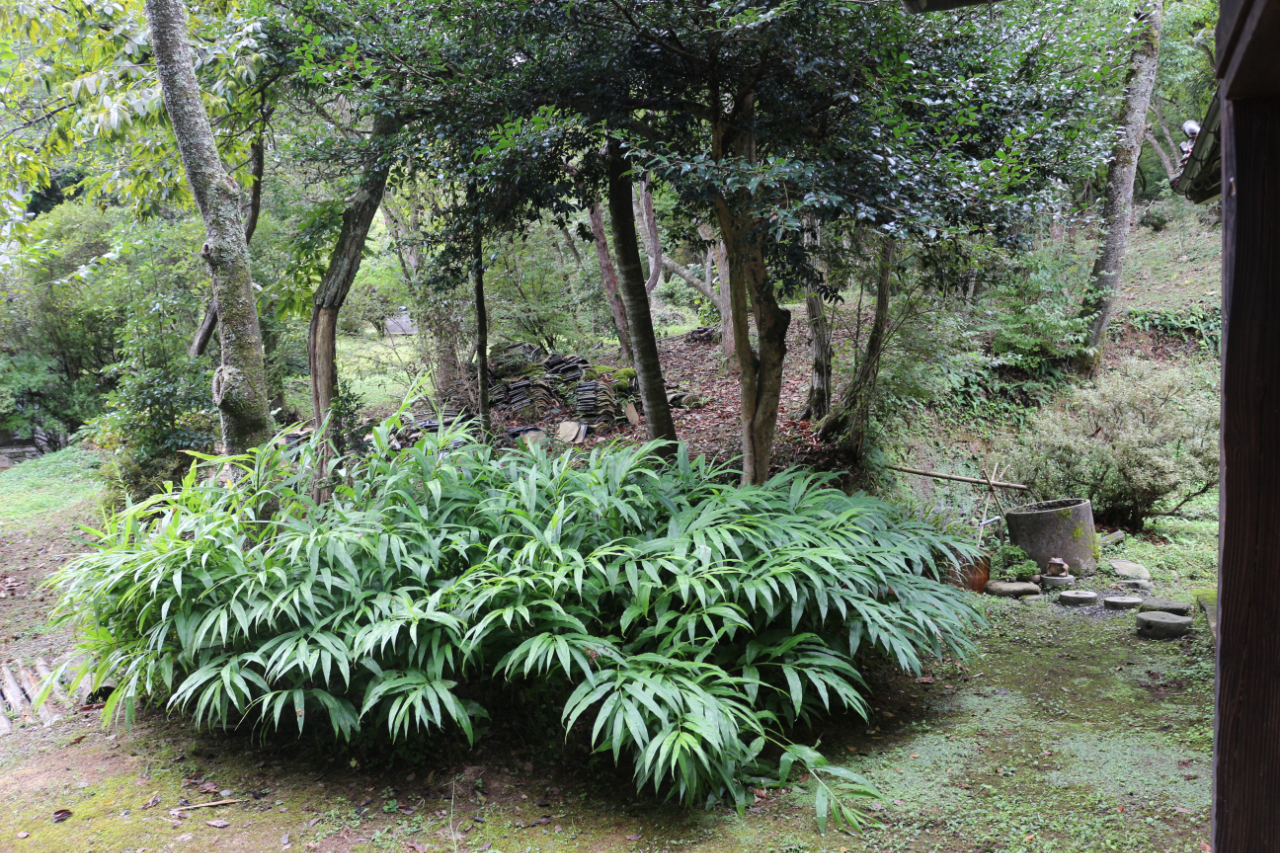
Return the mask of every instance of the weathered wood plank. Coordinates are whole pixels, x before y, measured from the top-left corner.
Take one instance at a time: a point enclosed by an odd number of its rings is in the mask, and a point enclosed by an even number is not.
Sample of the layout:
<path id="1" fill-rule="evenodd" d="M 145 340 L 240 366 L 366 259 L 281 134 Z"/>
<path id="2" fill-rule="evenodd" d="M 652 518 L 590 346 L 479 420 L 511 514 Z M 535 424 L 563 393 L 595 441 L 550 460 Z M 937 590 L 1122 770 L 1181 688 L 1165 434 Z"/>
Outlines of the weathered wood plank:
<path id="1" fill-rule="evenodd" d="M 1219 606 L 1214 773 L 1214 850 L 1220 853 L 1252 853 L 1277 849 L 1276 805 L 1280 791 L 1280 647 L 1280 447 L 1280 241 L 1280 102 L 1226 101 L 1223 107 L 1223 331 Z"/>

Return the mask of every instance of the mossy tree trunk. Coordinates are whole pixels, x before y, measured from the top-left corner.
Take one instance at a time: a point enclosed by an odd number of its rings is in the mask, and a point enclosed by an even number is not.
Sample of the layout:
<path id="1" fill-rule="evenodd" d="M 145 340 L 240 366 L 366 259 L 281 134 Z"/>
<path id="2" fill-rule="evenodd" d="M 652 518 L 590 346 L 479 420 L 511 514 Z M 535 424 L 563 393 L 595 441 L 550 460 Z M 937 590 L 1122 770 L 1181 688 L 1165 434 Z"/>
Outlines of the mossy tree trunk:
<path id="1" fill-rule="evenodd" d="M 1115 304 L 1120 294 L 1121 277 L 1129 232 L 1135 175 L 1144 140 L 1146 120 L 1158 67 L 1163 0 L 1151 0 L 1138 14 L 1139 23 L 1138 42 L 1133 52 L 1127 84 L 1127 95 L 1108 171 L 1103 214 L 1103 243 L 1092 270 L 1090 286 L 1081 306 L 1080 316 L 1088 320 L 1087 354 L 1081 357 L 1079 367 L 1085 370 L 1095 370 L 1100 361 Z"/>
<path id="2" fill-rule="evenodd" d="M 896 239 L 884 237 L 877 274 L 875 311 L 865 350 L 861 355 L 854 375 L 841 393 L 840 398 L 834 405 L 829 415 L 818 425 L 818 436 L 824 441 L 843 441 L 848 445 L 855 460 L 860 460 L 864 452 L 874 393 L 884 349 L 887 342 L 892 276 L 896 259 Z"/>
<path id="3" fill-rule="evenodd" d="M 262 340 L 252 282 L 244 222 L 240 210 L 240 191 L 221 161 L 193 67 L 187 31 L 187 14 L 181 0 L 146 0 L 145 9 L 150 24 L 152 45 L 163 97 L 190 186 L 205 224 L 206 238 L 201 253 L 210 269 L 220 329 L 221 363 L 213 379 L 213 399 L 221 414 L 222 442 L 225 452 L 234 453 L 262 444 L 270 437 L 271 423 Z"/>
<path id="4" fill-rule="evenodd" d="M 667 456 L 674 455 L 677 438 L 665 388 L 652 320 L 640 254 L 633 208 L 631 184 L 621 142 L 615 138 L 610 138 L 607 149 L 608 171 L 608 201 L 621 297 L 623 301 L 648 435 L 651 440 L 662 440 L 673 443 L 665 446 L 662 453 Z"/>

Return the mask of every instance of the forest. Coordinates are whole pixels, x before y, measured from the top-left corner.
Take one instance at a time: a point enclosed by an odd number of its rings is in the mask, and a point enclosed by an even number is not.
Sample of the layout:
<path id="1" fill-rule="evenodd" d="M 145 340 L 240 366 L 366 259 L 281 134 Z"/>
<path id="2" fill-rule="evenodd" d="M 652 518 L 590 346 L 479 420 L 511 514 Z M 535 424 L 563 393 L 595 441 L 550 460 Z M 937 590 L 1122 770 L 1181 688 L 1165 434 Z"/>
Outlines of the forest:
<path id="1" fill-rule="evenodd" d="M 0 849 L 471 850 L 1208 851 L 1218 533 L 1221 202 L 1191 203 L 1177 182 L 1215 97 L 1217 4 L 1204 0 L 910 1 L 819 0 L 0 0 L 0 201 L 0 804 Z"/>

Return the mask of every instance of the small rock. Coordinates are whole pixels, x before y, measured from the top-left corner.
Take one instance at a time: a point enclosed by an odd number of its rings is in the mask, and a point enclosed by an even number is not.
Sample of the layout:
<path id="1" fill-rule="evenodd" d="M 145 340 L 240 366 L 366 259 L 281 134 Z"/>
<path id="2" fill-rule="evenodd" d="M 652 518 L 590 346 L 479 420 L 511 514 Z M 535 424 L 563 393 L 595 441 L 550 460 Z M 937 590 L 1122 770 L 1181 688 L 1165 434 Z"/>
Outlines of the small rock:
<path id="1" fill-rule="evenodd" d="M 985 587 L 985 592 L 991 595 L 1016 598 L 1026 595 L 1035 595 L 1041 592 L 1040 587 L 1031 583 L 1022 582 L 988 581 Z"/>
<path id="2" fill-rule="evenodd" d="M 222 798 L 229 798 L 233 796 L 233 791 L 230 789 L 224 789 L 219 792 Z"/>
<path id="3" fill-rule="evenodd" d="M 1019 598 L 1018 601 L 1025 603 L 1030 603 L 1043 600 L 1045 595 L 1039 594 L 1035 594 L 1033 595 L 1026 595 Z"/>
<path id="4" fill-rule="evenodd" d="M 1113 596 L 1103 599 L 1104 608 L 1118 610 L 1124 610 L 1133 609 L 1140 606 L 1144 600 L 1139 597 L 1133 596 Z"/>
<path id="5" fill-rule="evenodd" d="M 22 831 L 17 833 L 17 838 L 22 839 L 28 838 L 30 836 L 30 832 Z"/>
<path id="6" fill-rule="evenodd" d="M 1066 606 L 1085 606 L 1095 604 L 1098 599 L 1097 593 L 1084 590 L 1066 590 L 1059 595 L 1058 602 Z"/>
<path id="7" fill-rule="evenodd" d="M 1153 599 L 1146 599 L 1138 609 L 1142 612 L 1164 612 L 1184 616 L 1191 616 L 1193 607 L 1190 603 Z"/>
<path id="8" fill-rule="evenodd" d="M 1042 579 L 1043 583 L 1046 588 L 1061 588 L 1074 586 L 1075 582 L 1075 576 L 1069 575 L 1055 576 L 1045 575 Z"/>
<path id="9" fill-rule="evenodd" d="M 1099 547 L 1106 547 L 1119 544 L 1125 541 L 1127 535 L 1121 530 L 1117 530 L 1099 537 L 1098 541 Z"/>
<path id="10" fill-rule="evenodd" d="M 1129 579 L 1123 579 L 1118 582 L 1118 586 L 1127 589 L 1133 589 L 1149 591 L 1153 588 L 1152 581 L 1135 578 Z"/>
<path id="11" fill-rule="evenodd" d="M 1143 565 L 1127 560 L 1115 559 L 1110 561 L 1112 568 L 1117 575 L 1123 578 L 1130 578 L 1146 580 L 1150 581 L 1151 577 L 1150 573 Z"/>
<path id="12" fill-rule="evenodd" d="M 1185 635 L 1191 631 L 1193 623 L 1193 618 L 1162 611 L 1139 612 L 1136 617 L 1138 633 L 1142 636 L 1155 639 L 1168 639 L 1177 638 Z"/>

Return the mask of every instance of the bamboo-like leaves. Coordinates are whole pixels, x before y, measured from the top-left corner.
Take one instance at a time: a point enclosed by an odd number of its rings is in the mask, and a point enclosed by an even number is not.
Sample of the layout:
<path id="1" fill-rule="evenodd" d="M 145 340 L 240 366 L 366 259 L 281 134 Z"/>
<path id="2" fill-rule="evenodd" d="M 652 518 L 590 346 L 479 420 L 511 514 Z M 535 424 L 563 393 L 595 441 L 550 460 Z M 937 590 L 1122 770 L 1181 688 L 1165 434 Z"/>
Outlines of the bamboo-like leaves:
<path id="1" fill-rule="evenodd" d="M 661 462 L 650 447 L 617 447 L 551 457 L 540 448 L 501 454 L 447 430 L 393 457 L 386 449 L 399 415 L 376 428 L 374 445 L 385 452 L 343 462 L 349 481 L 323 506 L 307 498 L 316 447 L 270 448 L 204 465 L 234 464 L 246 473 L 232 489 L 189 475 L 180 489 L 123 511 L 98 532 L 99 549 L 59 573 L 59 620 L 79 627 L 94 681 L 118 680 L 109 711 L 130 717 L 136 699 L 165 699 L 206 725 L 300 729 L 319 716 L 343 739 L 374 723 L 397 739 L 454 727 L 469 738 L 484 708 L 459 696 L 480 696 L 497 683 L 527 681 L 562 701 L 565 730 L 582 725 L 597 748 L 634 767 L 636 783 L 690 804 L 722 799 L 742 806 L 744 777 L 757 772 L 765 742 L 785 744 L 789 726 L 845 708 L 865 712 L 853 654 L 867 642 L 909 671 L 928 655 L 967 651 L 966 629 L 978 616 L 961 591 L 930 579 L 937 561 L 968 556 L 970 547 L 897 515 L 879 500 L 832 490 L 821 477 L 791 471 L 758 488 L 727 486 L 728 472 L 680 452 L 673 463 Z M 872 795 L 865 782 L 823 762 L 820 753 L 791 745 L 779 769 L 782 780 L 798 761 L 820 780 L 819 818 L 856 823 L 849 798 Z"/>

